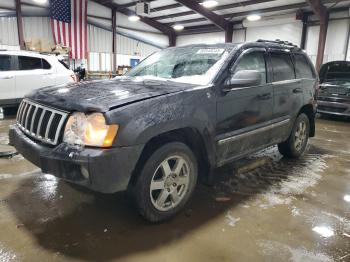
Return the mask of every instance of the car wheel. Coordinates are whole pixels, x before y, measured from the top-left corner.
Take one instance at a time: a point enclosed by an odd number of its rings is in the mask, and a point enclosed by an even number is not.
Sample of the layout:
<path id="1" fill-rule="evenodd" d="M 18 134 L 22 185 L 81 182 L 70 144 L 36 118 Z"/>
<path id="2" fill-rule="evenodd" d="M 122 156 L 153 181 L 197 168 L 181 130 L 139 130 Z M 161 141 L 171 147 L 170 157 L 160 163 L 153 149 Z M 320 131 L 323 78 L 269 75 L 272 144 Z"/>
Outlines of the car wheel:
<path id="1" fill-rule="evenodd" d="M 284 142 L 278 145 L 279 152 L 283 155 L 287 157 L 293 158 L 297 158 L 304 154 L 308 142 L 310 126 L 309 118 L 303 113 L 301 113 L 297 118 L 294 125 L 290 136 L 287 141 Z"/>
<path id="2" fill-rule="evenodd" d="M 178 142 L 173 142 L 164 145 L 155 151 L 147 161 L 138 176 L 133 192 L 140 214 L 150 222 L 161 222 L 169 219 L 179 212 L 188 201 L 194 190 L 197 180 L 197 162 L 193 153 L 185 144 Z"/>

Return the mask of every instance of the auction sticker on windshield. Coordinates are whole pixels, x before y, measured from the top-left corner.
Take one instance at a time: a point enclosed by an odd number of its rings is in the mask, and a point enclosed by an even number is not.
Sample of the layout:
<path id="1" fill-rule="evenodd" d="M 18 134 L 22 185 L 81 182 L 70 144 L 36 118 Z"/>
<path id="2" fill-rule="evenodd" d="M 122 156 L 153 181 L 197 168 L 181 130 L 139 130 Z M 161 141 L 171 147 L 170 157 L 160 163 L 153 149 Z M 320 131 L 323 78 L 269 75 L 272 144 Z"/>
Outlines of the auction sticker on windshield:
<path id="1" fill-rule="evenodd" d="M 197 54 L 221 54 L 226 50 L 224 49 L 216 49 L 211 48 L 207 49 L 199 49 L 197 52 Z"/>

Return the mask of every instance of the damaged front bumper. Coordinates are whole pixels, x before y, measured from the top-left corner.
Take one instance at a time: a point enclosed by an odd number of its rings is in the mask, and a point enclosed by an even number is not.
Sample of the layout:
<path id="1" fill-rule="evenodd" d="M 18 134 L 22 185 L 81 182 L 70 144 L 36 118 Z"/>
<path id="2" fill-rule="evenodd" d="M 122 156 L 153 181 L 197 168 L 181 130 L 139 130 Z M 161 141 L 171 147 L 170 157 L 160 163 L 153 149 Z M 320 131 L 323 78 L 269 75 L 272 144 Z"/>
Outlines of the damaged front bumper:
<path id="1" fill-rule="evenodd" d="M 9 136 L 10 144 L 16 148 L 18 152 L 31 162 L 41 168 L 43 173 L 51 174 L 68 181 L 77 184 L 87 187 L 95 191 L 105 193 L 113 193 L 126 190 L 128 186 L 131 176 L 142 151 L 143 145 L 105 149 L 87 148 L 73 146 L 63 143 L 55 147 L 50 147 L 34 141 L 29 138 L 15 125 L 10 127 Z"/>
<path id="2" fill-rule="evenodd" d="M 324 97 L 320 96 L 318 99 L 318 107 L 317 111 L 320 113 L 327 114 L 343 116 L 350 116 L 350 96 L 349 98 L 339 97 Z"/>

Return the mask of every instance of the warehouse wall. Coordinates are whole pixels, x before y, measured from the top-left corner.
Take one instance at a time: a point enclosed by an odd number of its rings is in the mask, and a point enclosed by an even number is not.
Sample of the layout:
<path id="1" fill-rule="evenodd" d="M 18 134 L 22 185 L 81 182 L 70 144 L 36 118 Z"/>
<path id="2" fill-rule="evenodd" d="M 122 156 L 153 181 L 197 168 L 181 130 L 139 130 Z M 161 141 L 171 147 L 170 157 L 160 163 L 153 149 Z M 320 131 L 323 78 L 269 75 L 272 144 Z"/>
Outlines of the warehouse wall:
<path id="1" fill-rule="evenodd" d="M 90 55 L 90 64 L 92 70 L 101 71 L 111 71 L 112 33 L 112 32 L 88 24 L 88 44 Z M 117 34 L 117 65 L 130 65 L 130 58 L 141 59 L 160 49 L 121 35 Z M 25 41 L 29 41 L 33 39 L 44 39 L 52 44 L 54 43 L 49 17 L 24 17 L 23 20 L 24 33 Z M 19 50 L 17 24 L 17 19 L 14 17 L 0 17 L 0 49 Z"/>
<path id="2" fill-rule="evenodd" d="M 330 21 L 329 24 L 327 35 L 326 45 L 325 49 L 324 62 L 332 61 L 337 60 L 344 60 L 347 47 L 346 46 L 346 39 L 349 26 L 348 20 L 343 19 L 345 20 Z M 320 27 L 318 26 L 310 26 L 308 29 L 306 48 L 307 53 L 309 54 L 313 62 L 316 62 L 318 44 L 318 40 Z"/>
<path id="3" fill-rule="evenodd" d="M 281 16 L 272 18 L 264 19 L 258 22 L 244 22 L 243 25 L 246 29 L 234 29 L 233 42 L 238 43 L 248 41 L 255 41 L 259 39 L 273 40 L 278 39 L 286 40 L 298 45 L 301 45 L 302 25 L 301 21 L 296 21 L 294 16 L 288 15 Z M 348 12 L 339 12 L 337 13 L 332 13 L 330 17 L 332 19 L 342 19 L 340 20 L 330 20 L 329 25 L 325 50 L 324 62 L 336 60 L 344 60 L 347 47 L 346 44 L 346 40 L 349 28 L 349 19 L 343 17 L 348 17 Z M 217 33 L 212 33 L 182 36 L 178 37 L 178 45 L 184 45 L 194 43 L 220 43 L 224 42 L 224 32 L 219 32 Z M 313 62 L 315 63 L 317 54 L 319 31 L 319 25 L 315 25 L 313 26 L 309 26 L 307 31 L 306 50 Z M 350 46 L 347 56 L 350 61 Z"/>
<path id="4" fill-rule="evenodd" d="M 97 27 L 92 25 L 88 25 L 88 34 L 89 58 L 89 70 L 94 71 L 110 71 L 112 63 L 112 32 Z M 117 66 L 124 66 L 130 64 L 130 59 L 139 59 L 141 60 L 154 52 L 160 49 L 121 35 L 117 34 L 116 40 L 117 50 Z"/>
<path id="5" fill-rule="evenodd" d="M 17 23 L 17 19 L 14 17 L 0 17 L 0 45 L 7 46 L 18 46 L 18 38 Z"/>
<path id="6" fill-rule="evenodd" d="M 23 23 L 24 35 L 25 41 L 29 41 L 32 39 L 46 39 L 49 43 L 54 44 L 54 41 L 52 32 L 49 18 L 47 17 L 24 17 L 23 19 Z"/>
<path id="7" fill-rule="evenodd" d="M 261 20 L 257 22 L 250 22 L 244 21 L 243 23 L 244 29 L 235 29 L 233 36 L 233 43 L 239 43 L 247 41 L 255 41 L 259 39 L 273 40 L 280 39 L 286 40 L 294 43 L 299 45 L 301 37 L 302 31 L 302 24 L 300 21 L 296 21 L 294 15 L 283 15 L 270 18 L 266 18 Z M 182 36 L 178 37 L 178 45 L 184 45 L 194 43 L 221 43 L 225 41 L 225 37 L 224 32 L 219 32 L 215 33 L 211 33 L 190 35 Z"/>

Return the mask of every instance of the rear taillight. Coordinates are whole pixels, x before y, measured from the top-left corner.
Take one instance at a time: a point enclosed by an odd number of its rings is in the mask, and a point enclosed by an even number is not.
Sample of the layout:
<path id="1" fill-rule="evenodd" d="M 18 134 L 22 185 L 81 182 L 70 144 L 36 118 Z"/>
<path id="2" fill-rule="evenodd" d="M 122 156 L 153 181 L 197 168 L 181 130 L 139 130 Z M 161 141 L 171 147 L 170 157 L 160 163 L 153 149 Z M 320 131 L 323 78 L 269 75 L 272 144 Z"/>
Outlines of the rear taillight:
<path id="1" fill-rule="evenodd" d="M 71 74 L 70 76 L 74 82 L 77 82 L 77 78 L 75 74 Z"/>

